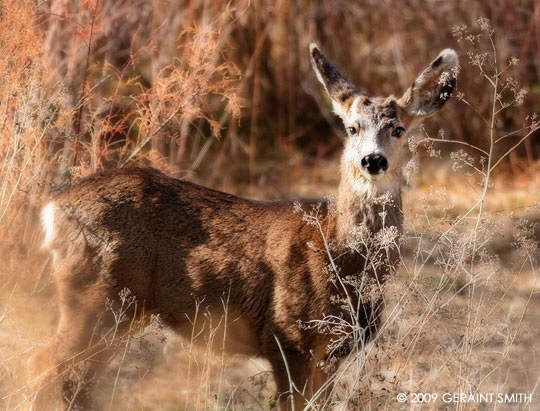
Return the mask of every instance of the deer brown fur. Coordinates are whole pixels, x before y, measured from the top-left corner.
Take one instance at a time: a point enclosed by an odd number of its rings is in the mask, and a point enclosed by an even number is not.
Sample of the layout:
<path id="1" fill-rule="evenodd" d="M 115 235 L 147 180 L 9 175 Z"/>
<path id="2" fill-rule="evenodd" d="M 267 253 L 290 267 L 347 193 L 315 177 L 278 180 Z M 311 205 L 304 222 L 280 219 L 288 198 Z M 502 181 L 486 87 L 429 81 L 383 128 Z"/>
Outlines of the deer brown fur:
<path id="1" fill-rule="evenodd" d="M 252 201 L 175 179 L 149 168 L 130 168 L 97 173 L 72 185 L 54 197 L 44 209 L 47 248 L 53 253 L 60 314 L 58 329 L 50 344 L 31 360 L 34 376 L 55 376 L 64 408 L 74 404 L 83 408 L 90 407 L 89 384 L 80 387 L 68 369 L 78 362 L 86 364 L 82 382 L 91 381 L 111 353 L 100 341 L 100 334 L 113 324 L 112 316 L 104 311 L 106 302 L 116 300 L 123 289 L 129 289 L 141 305 L 130 314 L 157 313 L 166 326 L 189 336 L 197 304 L 212 313 L 222 315 L 225 300 L 229 311 L 226 340 L 229 351 L 264 357 L 271 363 L 282 409 L 289 407 L 290 376 L 296 388 L 294 403 L 299 410 L 329 376 L 316 364 L 328 359 L 332 335 L 304 325 L 329 315 L 343 316 L 343 305 L 336 302 L 336 296 L 351 306 L 367 340 L 376 331 L 382 308 L 381 295 L 364 298 L 347 282 L 336 281 L 332 274 L 345 278 L 367 276 L 380 285 L 398 262 L 397 249 L 388 249 L 377 269 L 372 268 L 366 253 L 351 246 L 351 233 L 372 238 L 386 227 L 394 227 L 397 235 L 402 229 L 400 185 L 405 137 L 393 136 L 395 128 L 403 128 L 407 136 L 424 116 L 430 115 L 443 104 L 452 88 L 457 57 L 453 51 L 445 49 L 401 98 L 369 98 L 328 62 L 316 47 L 311 46 L 312 65 L 349 132 L 341 165 L 341 179 L 336 201 L 285 202 Z M 299 207 L 308 213 L 317 211 L 319 224 L 308 224 Z M 350 342 L 345 342 L 331 354 L 340 357 L 351 350 Z M 450 80 L 443 83 L 436 80 L 445 74 Z M 331 262 L 338 269 L 333 273 L 327 268 Z M 379 201 L 386 194 L 391 201 Z"/>

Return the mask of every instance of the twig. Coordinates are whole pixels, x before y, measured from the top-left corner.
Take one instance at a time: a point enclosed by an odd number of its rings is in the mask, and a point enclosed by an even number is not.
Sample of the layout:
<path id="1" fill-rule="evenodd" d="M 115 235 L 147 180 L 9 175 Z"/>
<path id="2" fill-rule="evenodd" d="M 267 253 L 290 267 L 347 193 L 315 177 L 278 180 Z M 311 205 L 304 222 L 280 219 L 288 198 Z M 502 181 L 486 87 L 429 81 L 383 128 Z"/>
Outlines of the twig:
<path id="1" fill-rule="evenodd" d="M 84 69 L 83 74 L 81 96 L 81 102 L 86 95 L 86 81 L 87 77 L 90 58 L 92 39 L 99 0 L 95 0 L 92 11 L 92 18 L 91 22 L 89 39 L 88 43 L 86 60 Z M 82 120 L 82 115 L 84 107 L 84 102 L 80 105 L 77 116 L 77 123 L 76 136 L 74 144 L 74 154 L 72 163 L 72 167 L 76 165 L 78 154 L 81 128 Z"/>

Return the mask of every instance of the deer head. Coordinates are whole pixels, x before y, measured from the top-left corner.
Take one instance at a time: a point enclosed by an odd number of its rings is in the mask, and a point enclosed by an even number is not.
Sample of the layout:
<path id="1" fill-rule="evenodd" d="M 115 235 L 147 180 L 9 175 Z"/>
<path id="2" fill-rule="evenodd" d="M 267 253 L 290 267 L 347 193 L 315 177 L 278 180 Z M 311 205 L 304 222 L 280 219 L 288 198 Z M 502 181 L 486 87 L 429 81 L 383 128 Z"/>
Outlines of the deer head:
<path id="1" fill-rule="evenodd" d="M 458 57 L 453 49 L 445 49 L 421 73 L 402 97 L 370 97 L 362 90 L 353 85 L 351 81 L 327 60 L 313 42 L 310 47 L 312 66 L 330 99 L 335 113 L 343 120 L 347 134 L 342 162 L 344 177 L 349 179 L 352 186 L 362 191 L 370 190 L 376 192 L 387 190 L 399 182 L 405 157 L 404 152 L 408 136 L 416 129 L 423 119 L 436 113 L 446 102 L 455 86 Z"/>

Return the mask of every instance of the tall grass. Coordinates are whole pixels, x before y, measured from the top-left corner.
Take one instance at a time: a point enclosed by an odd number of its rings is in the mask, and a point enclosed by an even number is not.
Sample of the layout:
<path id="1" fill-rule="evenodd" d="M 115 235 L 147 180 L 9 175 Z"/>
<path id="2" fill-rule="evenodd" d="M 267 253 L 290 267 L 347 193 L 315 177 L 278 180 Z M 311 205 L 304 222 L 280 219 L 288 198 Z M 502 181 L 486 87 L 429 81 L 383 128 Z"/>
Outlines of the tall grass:
<path id="1" fill-rule="evenodd" d="M 526 90 L 514 79 L 512 71 L 520 62 L 514 57 L 501 61 L 495 42 L 495 30 L 488 19 L 480 18 L 474 27 L 462 25 L 454 28 L 455 36 L 465 49 L 469 48 L 467 64 L 477 69 L 477 76 L 491 93 L 490 112 L 486 118 L 477 108 L 476 97 L 460 87 L 455 93 L 459 101 L 485 124 L 481 146 L 445 139 L 443 132 L 435 139 L 424 130 L 424 136 L 409 141 L 414 152 L 425 142 L 431 154 L 442 158 L 441 151 L 433 148 L 434 143 L 458 147 L 464 145 L 473 149 L 474 155 L 460 149 L 448 155 L 453 161 L 454 179 L 467 179 L 472 207 L 452 213 L 441 205 L 447 200 L 444 186 L 436 192 L 430 191 L 420 209 L 407 200 L 405 210 L 413 222 L 405 236 L 399 237 L 388 226 L 375 234 L 361 228 L 350 245 L 352 251 L 362 253 L 372 265 L 363 268 L 355 289 L 358 298 L 366 303 L 382 296 L 387 307 L 383 323 L 375 339 L 366 341 L 357 317 L 364 314 L 355 307 L 349 307 L 343 317 L 330 317 L 312 322 L 312 326 L 334 337 L 334 344 L 328 347 L 330 355 L 345 343 L 355 347 L 337 370 L 332 361 L 327 367 L 334 383 L 332 394 L 321 402 L 326 386 L 311 400 L 314 408 L 398 408 L 397 394 L 408 394 L 408 403 L 413 404 L 414 393 L 421 393 L 421 401 L 434 408 L 441 408 L 443 393 L 455 393 L 469 397 L 484 393 L 508 393 L 507 373 L 516 340 L 523 334 L 531 332 L 525 318 L 538 291 L 540 270 L 538 257 L 539 241 L 532 212 L 540 206 L 537 201 L 526 206 L 524 215 L 515 221 L 516 227 L 510 232 L 514 239 L 509 245 L 521 257 L 509 266 L 504 266 L 498 253 L 493 250 L 493 240 L 504 235 L 501 212 L 494 212 L 486 206 L 493 193 L 493 174 L 507 156 L 540 128 L 537 113 L 528 113 L 522 125 L 499 138 L 496 127 L 509 112 L 516 112 L 523 103 Z M 393 249 L 401 250 L 400 266 L 391 270 L 401 272 L 401 279 L 391 279 L 385 284 L 369 283 L 368 278 L 373 266 L 385 271 L 383 255 Z M 524 392 L 535 400 L 521 403 L 521 407 L 534 407 L 540 398 L 538 390 L 540 374 L 533 372 L 533 379 L 510 391 Z M 521 281 L 526 271 L 532 285 L 507 313 L 507 297 L 515 281 Z M 498 155 L 497 145 L 509 135 L 520 135 L 518 143 Z M 449 408 L 466 409 L 479 406 L 473 401 L 450 401 Z M 331 277 L 340 278 L 339 267 L 334 266 L 331 249 L 327 248 Z M 316 213 L 307 213 L 306 222 L 321 226 Z M 439 208 L 437 215 L 427 211 L 434 197 Z M 336 284 L 346 290 L 344 283 L 355 284 L 346 278 Z M 440 398 L 437 402 L 424 394 L 436 394 Z M 381 319 L 372 317 L 373 324 Z M 325 239 L 326 245 L 333 239 Z"/>
<path id="2" fill-rule="evenodd" d="M 538 286 L 538 234 L 533 223 L 538 213 L 538 198 L 528 198 L 517 206 L 507 206 L 494 188 L 500 168 L 515 177 L 531 168 L 538 157 L 538 87 L 540 8 L 536 2 L 362 2 L 231 2 L 180 0 L 165 2 L 94 0 L 80 2 L 16 0 L 0 2 L 0 205 L 0 337 L 0 405 L 7 410 L 27 407 L 35 393 L 25 377 L 24 361 L 44 341 L 54 322 L 52 291 L 47 258 L 38 251 L 41 239 L 37 211 L 50 192 L 76 178 L 101 169 L 147 163 L 175 175 L 219 185 L 231 164 L 249 176 L 241 179 L 253 189 L 264 183 L 263 160 L 268 156 L 292 163 L 305 156 L 319 165 L 340 143 L 328 136 L 343 133 L 318 91 L 309 70 L 306 44 L 315 39 L 336 58 L 356 83 L 364 85 L 372 94 L 400 93 L 421 65 L 437 51 L 456 42 L 468 60 L 460 72 L 458 98 L 445 109 L 441 122 L 431 122 L 411 146 L 424 160 L 433 155 L 453 165 L 446 175 L 447 187 L 423 188 L 436 183 L 421 175 L 412 177 L 410 191 L 406 196 L 407 236 L 378 244 L 375 254 L 397 246 L 402 252 L 401 266 L 380 291 L 371 283 L 368 290 L 384 297 L 387 306 L 382 327 L 373 341 L 365 341 L 355 319 L 330 319 L 315 326 L 337 336 L 352 333 L 356 348 L 333 376 L 337 384 L 325 403 L 313 401 L 311 405 L 323 409 L 330 404 L 346 408 L 396 408 L 397 392 L 503 392 L 520 389 L 534 394 L 537 403 L 539 375 L 530 367 L 517 377 L 511 366 L 528 353 L 518 342 L 535 333 L 533 328 Z M 208 324 L 202 352 L 194 347 L 197 333 L 177 351 L 164 355 L 186 366 L 181 370 L 161 366 L 155 374 L 142 346 L 154 338 L 159 348 L 162 331 L 156 318 L 152 332 L 136 323 L 115 348 L 119 351 L 113 373 L 102 385 L 102 403 L 111 408 L 145 406 L 145 380 L 158 380 L 160 372 L 178 382 L 188 378 L 185 393 L 176 393 L 169 403 L 177 407 L 241 409 L 250 406 L 268 408 L 274 404 L 268 366 L 259 363 L 245 368 L 218 349 L 218 359 L 209 355 L 219 324 Z M 530 280 L 532 285 L 516 297 L 517 283 Z M 457 186 L 467 198 L 451 202 Z M 280 186 L 273 191 L 268 197 L 287 190 Z M 40 313 L 51 321 L 35 321 Z M 407 169 L 418 170 L 414 159 Z M 223 324 L 228 322 L 225 300 Z M 458 402 L 453 408 L 469 408 Z"/>

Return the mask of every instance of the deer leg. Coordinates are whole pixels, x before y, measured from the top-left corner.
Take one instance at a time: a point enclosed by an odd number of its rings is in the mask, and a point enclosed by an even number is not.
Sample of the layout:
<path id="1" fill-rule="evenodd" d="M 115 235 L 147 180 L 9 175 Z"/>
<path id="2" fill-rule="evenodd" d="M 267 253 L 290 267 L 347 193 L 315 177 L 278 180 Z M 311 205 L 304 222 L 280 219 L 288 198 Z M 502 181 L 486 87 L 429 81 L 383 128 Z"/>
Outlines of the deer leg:
<path id="1" fill-rule="evenodd" d="M 287 361 L 287 367 L 285 363 L 284 355 L 280 352 L 273 355 L 270 359 L 273 369 L 274 376 L 277 387 L 277 392 L 278 402 L 281 410 L 292 410 L 294 403 L 294 410 L 296 411 L 304 409 L 309 401 L 315 396 L 313 403 L 319 406 L 324 405 L 332 388 L 332 384 L 326 384 L 331 376 L 323 369 L 325 361 L 319 361 L 315 358 L 293 351 L 285 351 L 285 357 Z"/>
<path id="2" fill-rule="evenodd" d="M 330 393 L 331 393 L 333 385 L 332 379 L 332 375 L 324 369 L 325 364 L 324 360 L 319 360 L 313 357 L 309 363 L 310 367 L 310 374 L 307 387 L 307 399 L 314 399 L 314 403 L 325 408 L 326 402 Z"/>
<path id="3" fill-rule="evenodd" d="M 274 378 L 277 386 L 277 397 L 280 410 L 293 410 L 298 411 L 304 409 L 306 402 L 306 398 L 305 394 L 310 372 L 307 359 L 301 353 L 294 351 L 285 351 L 283 356 L 281 352 L 274 353 L 269 359 L 273 369 Z"/>
<path id="4" fill-rule="evenodd" d="M 111 313 L 105 313 L 105 299 L 100 299 L 92 307 L 87 303 L 80 306 L 61 304 L 60 310 L 61 316 L 57 331 L 50 343 L 31 358 L 29 364 L 29 370 L 37 389 L 37 394 L 34 403 L 35 407 L 46 409 L 57 408 L 55 403 L 60 402 L 62 410 L 85 409 L 91 409 L 90 393 L 91 385 L 108 362 L 115 352 L 111 327 L 115 330 L 114 334 L 118 335 L 120 327 L 115 328 Z"/>

